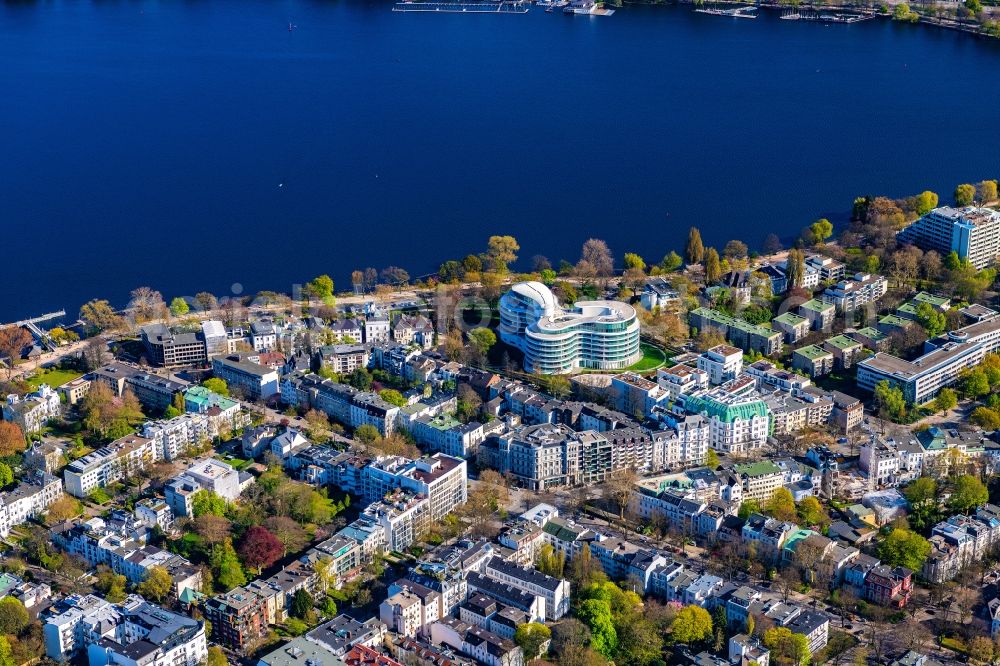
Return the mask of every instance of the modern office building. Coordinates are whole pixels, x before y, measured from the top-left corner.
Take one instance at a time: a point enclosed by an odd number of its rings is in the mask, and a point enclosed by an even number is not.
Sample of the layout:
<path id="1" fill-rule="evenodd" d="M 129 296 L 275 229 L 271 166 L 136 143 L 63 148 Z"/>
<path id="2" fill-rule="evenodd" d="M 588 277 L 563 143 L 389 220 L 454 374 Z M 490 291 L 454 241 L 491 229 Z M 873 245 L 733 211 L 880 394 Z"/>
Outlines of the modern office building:
<path id="1" fill-rule="evenodd" d="M 140 328 L 140 336 L 151 364 L 161 366 L 200 365 L 206 363 L 212 354 L 224 352 L 224 346 L 220 344 L 220 329 L 222 332 L 222 342 L 224 342 L 224 329 L 219 321 L 206 321 L 201 324 L 200 330 L 194 331 L 173 330 L 161 323 L 149 324 Z"/>
<path id="2" fill-rule="evenodd" d="M 630 305 L 616 301 L 579 301 L 573 308 L 563 309 L 547 286 L 537 282 L 522 282 L 514 285 L 500 300 L 500 337 L 506 343 L 524 352 L 525 371 L 546 374 L 561 374 L 583 369 L 624 369 L 638 361 L 642 355 L 639 342 L 640 328 L 635 309 Z"/>
<path id="3" fill-rule="evenodd" d="M 943 256 L 955 251 L 961 259 L 968 259 L 975 268 L 981 269 L 990 265 L 1000 253 L 1000 212 L 988 208 L 968 207 L 958 209 L 946 206 L 934 209 L 901 231 L 898 235 L 899 241 L 911 243 L 925 250 L 934 250 Z"/>
<path id="4" fill-rule="evenodd" d="M 908 403 L 921 404 L 935 397 L 939 390 L 958 381 L 961 372 L 980 363 L 987 351 L 983 344 L 956 340 L 934 349 L 911 362 L 884 352 L 877 353 L 857 364 L 857 385 L 861 388 L 871 391 L 883 380 L 900 387 Z"/>

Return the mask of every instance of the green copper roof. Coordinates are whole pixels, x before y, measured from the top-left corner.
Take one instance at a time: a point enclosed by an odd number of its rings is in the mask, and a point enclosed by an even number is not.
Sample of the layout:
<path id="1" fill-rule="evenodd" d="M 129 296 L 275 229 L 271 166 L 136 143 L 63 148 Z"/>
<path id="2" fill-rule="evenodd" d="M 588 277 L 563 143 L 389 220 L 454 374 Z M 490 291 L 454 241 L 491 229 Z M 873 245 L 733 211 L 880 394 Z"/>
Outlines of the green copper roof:
<path id="1" fill-rule="evenodd" d="M 927 303 L 938 308 L 946 308 L 950 303 L 950 299 L 943 297 L 938 297 L 922 291 L 917 294 L 912 300 L 915 303 Z"/>
<path id="2" fill-rule="evenodd" d="M 796 326 L 808 322 L 806 318 L 790 312 L 787 312 L 777 317 L 775 317 L 773 321 L 781 323 L 790 326 Z"/>
<path id="3" fill-rule="evenodd" d="M 817 299 L 812 299 L 798 306 L 802 309 L 818 312 L 824 312 L 835 308 L 833 304 L 824 302 Z"/>
<path id="4" fill-rule="evenodd" d="M 769 461 L 754 462 L 756 463 L 734 465 L 734 468 L 738 474 L 754 477 L 767 475 L 777 473 L 781 473 L 782 469 L 774 463 Z"/>
<path id="5" fill-rule="evenodd" d="M 830 344 L 842 350 L 843 350 L 862 346 L 859 342 L 853 340 L 843 335 L 840 335 L 829 338 L 824 343 Z"/>
<path id="6" fill-rule="evenodd" d="M 795 350 L 794 355 L 802 356 L 810 360 L 816 360 L 828 356 L 832 356 L 831 352 L 830 352 L 815 345 L 809 345 L 796 350 Z"/>
<path id="7" fill-rule="evenodd" d="M 904 328 L 912 324 L 912 321 L 895 315 L 886 315 L 878 320 L 880 325 Z"/>
<path id="8" fill-rule="evenodd" d="M 734 405 L 727 405 L 709 397 L 699 396 L 693 396 L 685 399 L 684 404 L 685 409 L 695 413 L 703 414 L 711 418 L 717 418 L 724 423 L 731 423 L 737 420 L 748 421 L 756 417 L 770 418 L 770 413 L 766 404 L 760 400 L 749 401 Z"/>
<path id="9" fill-rule="evenodd" d="M 888 336 L 880 331 L 872 327 L 866 327 L 858 330 L 856 333 L 877 342 L 886 339 Z"/>

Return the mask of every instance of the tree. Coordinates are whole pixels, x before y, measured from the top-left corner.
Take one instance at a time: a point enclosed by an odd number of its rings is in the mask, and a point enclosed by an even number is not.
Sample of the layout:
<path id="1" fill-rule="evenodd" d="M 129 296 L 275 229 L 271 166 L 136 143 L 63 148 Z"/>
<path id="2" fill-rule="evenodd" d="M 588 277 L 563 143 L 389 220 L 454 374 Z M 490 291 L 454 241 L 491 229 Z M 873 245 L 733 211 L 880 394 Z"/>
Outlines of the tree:
<path id="1" fill-rule="evenodd" d="M 794 633 L 787 627 L 775 627 L 764 632 L 763 637 L 764 646 L 771 650 L 776 663 L 789 666 L 808 666 L 811 656 L 808 647 L 808 641 L 805 635 Z"/>
<path id="2" fill-rule="evenodd" d="M 805 276 L 805 253 L 801 250 L 793 249 L 788 251 L 788 256 L 786 262 L 786 273 L 789 290 L 801 287 Z"/>
<path id="3" fill-rule="evenodd" d="M 628 252 L 624 256 L 624 265 L 626 269 L 632 269 L 640 271 L 646 271 L 646 264 L 640 254 Z"/>
<path id="4" fill-rule="evenodd" d="M 644 612 L 625 613 L 616 623 L 616 631 L 618 635 L 618 649 L 616 657 L 616 663 L 641 665 L 646 664 L 653 664 L 662 657 L 663 643 L 662 633 L 652 620 L 648 618 Z"/>
<path id="5" fill-rule="evenodd" d="M 920 571 L 924 562 L 930 553 L 931 549 L 931 544 L 921 536 L 907 529 L 901 528 L 894 528 L 878 547 L 878 555 L 888 566 L 902 566 L 915 571 Z"/>
<path id="6" fill-rule="evenodd" d="M 723 251 L 723 256 L 729 259 L 742 259 L 748 257 L 748 246 L 743 241 L 733 239 L 727 242 Z"/>
<path id="7" fill-rule="evenodd" d="M 14 658 L 9 640 L 7 636 L 0 636 L 0 666 L 18 666 Z"/>
<path id="8" fill-rule="evenodd" d="M 51 504 L 46 512 L 44 521 L 46 525 L 52 526 L 73 518 L 82 513 L 82 505 L 78 500 L 69 495 L 64 495 Z"/>
<path id="9" fill-rule="evenodd" d="M 196 491 L 192 496 L 192 506 L 194 514 L 196 518 L 206 514 L 211 514 L 217 516 L 223 516 L 226 514 L 228 507 L 226 500 L 212 491 L 205 489 Z"/>
<path id="10" fill-rule="evenodd" d="M 897 386 L 892 385 L 886 380 L 882 380 L 876 384 L 874 392 L 874 397 L 880 416 L 894 420 L 899 420 L 906 414 L 906 402 L 901 389 Z"/>
<path id="11" fill-rule="evenodd" d="M 551 640 L 552 633 L 548 626 L 538 623 L 533 622 L 519 625 L 516 629 L 513 640 L 522 650 L 526 660 L 534 659 L 538 657 L 542 645 Z"/>
<path id="12" fill-rule="evenodd" d="M 332 304 L 334 288 L 334 283 L 332 279 L 329 275 L 324 274 L 314 278 L 305 285 L 302 290 L 303 295 L 309 298 L 314 298 L 324 303 Z"/>
<path id="13" fill-rule="evenodd" d="M 974 662 L 986 664 L 991 663 L 994 659 L 995 652 L 993 642 L 987 636 L 977 636 L 969 642 L 967 651 L 970 658 Z"/>
<path id="14" fill-rule="evenodd" d="M 560 552 L 558 554 L 550 544 L 543 544 L 539 550 L 536 560 L 535 565 L 538 570 L 543 573 L 554 578 L 562 578 L 565 567 L 565 554 Z"/>
<path id="15" fill-rule="evenodd" d="M 761 508 L 757 500 L 751 498 L 742 500 L 738 513 L 738 517 L 744 520 L 754 513 L 761 513 Z"/>
<path id="16" fill-rule="evenodd" d="M 704 261 L 705 251 L 700 232 L 696 227 L 690 227 L 685 252 L 685 257 L 689 265 L 698 264 Z"/>
<path id="17" fill-rule="evenodd" d="M 587 599 L 581 603 L 576 616 L 589 627 L 591 633 L 590 646 L 596 651 L 607 658 L 612 658 L 618 643 L 616 630 L 612 620 L 611 608 L 609 602 L 602 599 Z"/>
<path id="18" fill-rule="evenodd" d="M 705 278 L 706 284 L 713 284 L 719 281 L 721 274 L 721 267 L 719 255 L 715 248 L 710 247 L 706 250 L 704 263 L 705 273 Z"/>
<path id="19" fill-rule="evenodd" d="M 813 223 L 809 228 L 814 244 L 818 245 L 823 243 L 833 235 L 833 226 L 827 218 L 820 218 Z"/>
<path id="20" fill-rule="evenodd" d="M 674 643 L 686 644 L 697 643 L 712 637 L 713 633 L 713 621 L 708 611 L 696 605 L 688 605 L 678 612 L 670 628 L 670 634 Z"/>
<path id="21" fill-rule="evenodd" d="M 937 494 L 937 483 L 932 477 L 919 477 L 903 489 L 904 496 L 914 509 L 916 509 L 926 504 L 930 504 L 936 502 Z"/>
<path id="22" fill-rule="evenodd" d="M 308 544 L 310 539 L 307 531 L 293 519 L 285 516 L 272 516 L 263 521 L 263 526 L 274 535 L 283 545 L 286 553 L 291 552 L 297 552 L 301 550 Z"/>
<path id="23" fill-rule="evenodd" d="M 517 260 L 517 253 L 521 248 L 514 237 L 509 235 L 500 236 L 496 235 L 489 238 L 486 256 L 489 263 L 493 271 L 502 275 L 507 273 L 509 265 Z"/>
<path id="24" fill-rule="evenodd" d="M 362 424 L 355 429 L 354 434 L 354 438 L 363 444 L 369 446 L 373 444 L 381 438 L 381 434 L 376 427 L 369 424 Z"/>
<path id="25" fill-rule="evenodd" d="M 207 389 L 222 396 L 227 397 L 230 395 L 227 383 L 223 379 L 215 377 L 206 379 L 202 382 L 202 386 Z"/>
<path id="26" fill-rule="evenodd" d="M 190 307 L 186 300 L 181 297 L 175 297 L 171 302 L 169 307 L 171 314 L 177 317 L 185 315 L 190 311 Z"/>
<path id="27" fill-rule="evenodd" d="M 79 317 L 86 325 L 88 330 L 91 334 L 105 331 L 118 329 L 123 326 L 123 319 L 116 313 L 107 300 L 99 300 L 95 299 L 90 301 L 82 306 L 79 313 Z"/>
<path id="28" fill-rule="evenodd" d="M 773 232 L 766 236 L 763 246 L 763 251 L 767 254 L 774 254 L 780 252 L 783 248 L 780 238 Z"/>
<path id="29" fill-rule="evenodd" d="M 217 646 L 210 646 L 207 651 L 207 666 L 229 666 L 229 662 L 222 649 Z"/>
<path id="30" fill-rule="evenodd" d="M 293 597 L 291 607 L 291 614 L 295 617 L 303 619 L 312 611 L 314 604 L 313 596 L 304 588 L 297 590 Z"/>
<path id="31" fill-rule="evenodd" d="M 924 191 L 914 197 L 914 203 L 915 211 L 918 216 L 923 216 L 938 206 L 939 198 L 937 194 L 931 191 Z"/>
<path id="32" fill-rule="evenodd" d="M 216 310 L 218 307 L 218 301 L 214 295 L 209 292 L 198 292 L 194 298 L 194 304 L 199 311 L 204 312 L 210 312 Z"/>
<path id="33" fill-rule="evenodd" d="M 246 579 L 242 565 L 232 545 L 231 541 L 227 540 L 213 548 L 210 560 L 212 573 L 217 583 L 225 592 L 232 589 L 246 584 Z"/>
<path id="34" fill-rule="evenodd" d="M 160 566 L 152 566 L 147 571 L 146 577 L 137 587 L 137 591 L 140 595 L 157 603 L 162 602 L 170 593 L 173 588 L 173 582 L 171 576 L 167 570 Z"/>
<path id="35" fill-rule="evenodd" d="M 379 396 L 386 402 L 397 407 L 402 407 L 407 405 L 407 400 L 397 389 L 383 389 L 379 392 Z"/>
<path id="36" fill-rule="evenodd" d="M 705 458 L 704 462 L 706 466 L 713 470 L 717 469 L 721 463 L 720 459 L 718 455 L 714 449 L 709 448 Z"/>
<path id="37" fill-rule="evenodd" d="M 130 300 L 127 309 L 132 315 L 137 323 L 140 323 L 163 317 L 167 310 L 161 293 L 147 286 L 140 286 L 130 292 Z"/>
<path id="38" fill-rule="evenodd" d="M 32 342 L 32 336 L 27 330 L 19 326 L 11 325 L 0 329 L 0 360 L 6 359 L 7 365 L 7 375 L 8 381 L 12 376 L 14 367 L 20 362 L 23 350 Z"/>
<path id="39" fill-rule="evenodd" d="M 806 525 L 811 525 L 820 526 L 824 528 L 830 524 L 830 518 L 817 498 L 810 496 L 805 498 L 799 503 L 798 510 L 798 514 L 802 523 Z"/>
<path id="40" fill-rule="evenodd" d="M 226 518 L 220 515 L 214 513 L 206 512 L 199 515 L 193 520 L 193 528 L 195 533 L 203 539 L 206 544 L 213 546 L 222 543 L 230 536 L 232 529 L 232 523 Z"/>
<path id="41" fill-rule="evenodd" d="M 126 599 L 126 585 L 127 581 L 125 576 L 117 574 L 107 567 L 101 564 L 98 568 L 95 587 L 102 593 L 107 601 L 114 603 L 120 603 Z"/>
<path id="42" fill-rule="evenodd" d="M 614 263 L 613 256 L 605 241 L 599 239 L 591 238 L 583 244 L 581 252 L 580 263 L 585 262 L 594 267 L 597 277 L 607 277 L 612 275 L 614 270 Z"/>
<path id="43" fill-rule="evenodd" d="M 661 270 L 665 272 L 673 272 L 682 266 L 683 260 L 676 252 L 672 250 L 661 260 L 660 265 Z"/>
<path id="44" fill-rule="evenodd" d="M 979 478 L 969 475 L 963 475 L 955 479 L 949 504 L 954 511 L 961 512 L 967 512 L 971 509 L 982 505 L 989 501 L 989 493 L 986 487 Z"/>
<path id="45" fill-rule="evenodd" d="M 963 392 L 967 397 L 974 398 L 979 398 L 986 395 L 990 392 L 990 387 L 989 380 L 984 370 L 980 368 L 975 368 L 964 375 L 962 387 Z"/>
<path id="46" fill-rule="evenodd" d="M 954 191 L 954 198 L 956 206 L 968 206 L 972 204 L 976 196 L 976 189 L 974 185 L 970 184 L 959 184 Z"/>
<path id="47" fill-rule="evenodd" d="M 635 470 L 629 466 L 612 471 L 607 482 L 607 491 L 611 500 L 618 506 L 620 518 L 624 519 L 625 510 L 628 506 L 632 496 L 638 476 Z"/>
<path id="48" fill-rule="evenodd" d="M 12 422 L 6 421 L 0 421 L 0 457 L 12 456 L 25 450 L 26 446 L 25 436 L 18 425 Z"/>
<path id="49" fill-rule="evenodd" d="M 989 431 L 1000 430 L 1000 412 L 981 406 L 975 408 L 970 416 L 970 421 L 984 430 Z"/>
<path id="50" fill-rule="evenodd" d="M 18 635 L 27 627 L 30 622 L 30 617 L 28 612 L 20 601 L 13 597 L 8 596 L 0 599 L 0 633 L 14 635 Z"/>
<path id="51" fill-rule="evenodd" d="M 917 322 L 925 329 L 929 337 L 934 337 L 944 332 L 947 327 L 947 321 L 944 313 L 938 310 L 928 303 L 920 303 L 916 309 Z"/>
<path id="52" fill-rule="evenodd" d="M 765 511 L 777 519 L 784 521 L 793 521 L 797 519 L 797 513 L 793 497 L 791 493 L 787 488 L 779 487 L 772 494 L 765 506 Z"/>
<path id="53" fill-rule="evenodd" d="M 958 400 L 956 390 L 947 387 L 940 390 L 933 403 L 934 410 L 938 412 L 946 412 L 956 407 Z"/>
<path id="54" fill-rule="evenodd" d="M 483 327 L 479 327 L 472 330 L 468 333 L 469 342 L 480 355 L 485 356 L 489 351 L 497 342 L 497 336 L 491 329 Z"/>
<path id="55" fill-rule="evenodd" d="M 409 281 L 410 277 L 408 271 L 400 267 L 394 266 L 390 266 L 383 269 L 380 273 L 381 279 L 383 283 L 399 288 L 406 285 Z"/>
<path id="56" fill-rule="evenodd" d="M 976 185 L 976 196 L 980 202 L 984 204 L 998 200 L 998 182 L 995 180 L 984 180 Z"/>

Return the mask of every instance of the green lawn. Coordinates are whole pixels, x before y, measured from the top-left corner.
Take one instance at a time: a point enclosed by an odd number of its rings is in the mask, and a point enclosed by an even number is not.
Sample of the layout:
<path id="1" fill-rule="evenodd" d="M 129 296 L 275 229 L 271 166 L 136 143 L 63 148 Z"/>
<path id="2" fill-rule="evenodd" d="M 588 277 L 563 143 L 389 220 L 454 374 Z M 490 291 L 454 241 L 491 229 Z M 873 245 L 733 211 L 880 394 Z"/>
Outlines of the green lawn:
<path id="1" fill-rule="evenodd" d="M 46 384 L 53 388 L 56 388 L 83 375 L 81 373 L 70 370 L 65 370 L 58 368 L 47 368 L 38 372 L 32 377 L 27 379 L 26 383 L 30 385 L 33 389 L 37 389 L 39 385 Z"/>
<path id="2" fill-rule="evenodd" d="M 664 365 L 667 359 L 663 351 L 649 344 L 641 343 L 641 350 L 643 354 L 643 358 L 628 368 L 629 371 L 640 373 L 644 373 L 653 371 Z"/>

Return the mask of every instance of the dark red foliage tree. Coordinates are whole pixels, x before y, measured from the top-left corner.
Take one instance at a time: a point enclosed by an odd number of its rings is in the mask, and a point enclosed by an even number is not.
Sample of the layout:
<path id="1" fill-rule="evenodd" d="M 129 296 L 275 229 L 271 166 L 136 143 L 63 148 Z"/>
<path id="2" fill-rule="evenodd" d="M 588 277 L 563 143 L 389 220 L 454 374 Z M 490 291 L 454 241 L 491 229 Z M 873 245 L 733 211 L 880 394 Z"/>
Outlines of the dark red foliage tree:
<path id="1" fill-rule="evenodd" d="M 284 551 L 284 547 L 278 538 L 265 528 L 258 526 L 252 526 L 247 531 L 239 547 L 238 552 L 245 566 L 258 572 L 272 564 L 280 558 Z"/>

